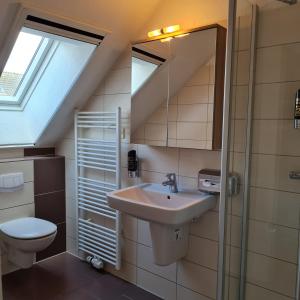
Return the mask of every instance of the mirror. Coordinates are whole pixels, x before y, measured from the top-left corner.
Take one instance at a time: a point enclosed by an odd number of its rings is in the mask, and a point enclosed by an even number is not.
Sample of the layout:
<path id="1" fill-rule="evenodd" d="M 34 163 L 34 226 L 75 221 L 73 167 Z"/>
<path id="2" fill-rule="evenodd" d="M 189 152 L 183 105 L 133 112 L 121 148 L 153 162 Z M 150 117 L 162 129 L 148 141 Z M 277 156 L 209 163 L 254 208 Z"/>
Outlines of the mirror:
<path id="1" fill-rule="evenodd" d="M 132 76 L 131 125 L 131 143 L 159 146 L 215 150 L 221 148 L 224 77 L 226 38 L 226 29 L 216 24 L 192 30 L 168 39 L 158 39 L 135 44 L 132 48 Z"/>

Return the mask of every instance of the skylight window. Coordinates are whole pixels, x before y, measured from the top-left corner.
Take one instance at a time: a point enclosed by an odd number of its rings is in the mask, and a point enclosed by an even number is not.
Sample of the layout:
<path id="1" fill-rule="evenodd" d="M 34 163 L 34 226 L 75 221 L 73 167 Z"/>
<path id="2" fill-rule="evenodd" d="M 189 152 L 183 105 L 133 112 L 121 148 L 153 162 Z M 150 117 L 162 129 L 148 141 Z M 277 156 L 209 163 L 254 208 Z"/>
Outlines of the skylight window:
<path id="1" fill-rule="evenodd" d="M 24 27 L 23 27 L 18 36 L 0 77 L 0 104 L 11 105 L 19 105 L 22 101 L 44 58 L 52 43 L 51 39 L 45 37 L 38 31 Z"/>
<path id="2" fill-rule="evenodd" d="M 150 77 L 157 68 L 159 65 L 150 62 L 145 60 L 139 59 L 141 58 L 132 57 L 132 94 L 134 94 Z"/>
<path id="3" fill-rule="evenodd" d="M 75 23 L 76 27 L 71 26 L 70 22 L 64 20 L 60 23 L 52 21 L 50 16 L 46 19 L 41 18 L 33 12 L 32 16 L 27 9 L 20 13 L 20 20 L 13 26 L 7 36 L 6 46 L 0 49 L 0 91 L 0 147 L 23 145 L 33 145 L 41 138 L 44 132 L 63 105 L 64 101 L 68 98 L 67 107 L 72 106 L 71 95 L 72 89 L 79 80 L 81 74 L 89 62 L 94 52 L 100 44 L 104 37 L 92 29 L 88 31 L 88 26 Z"/>
<path id="4" fill-rule="evenodd" d="M 42 37 L 34 34 L 28 33 L 21 31 L 19 34 L 15 44 L 7 62 L 0 78 L 0 96 L 15 96 L 18 89 L 22 80 L 32 61 L 42 41 Z"/>

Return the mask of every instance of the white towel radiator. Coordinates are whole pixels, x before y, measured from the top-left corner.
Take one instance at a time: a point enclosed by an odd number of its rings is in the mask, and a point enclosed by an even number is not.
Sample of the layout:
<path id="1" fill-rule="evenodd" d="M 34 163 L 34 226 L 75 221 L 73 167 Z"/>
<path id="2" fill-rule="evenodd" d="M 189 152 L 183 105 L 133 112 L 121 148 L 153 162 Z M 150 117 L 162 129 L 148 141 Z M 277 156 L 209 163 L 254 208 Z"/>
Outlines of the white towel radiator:
<path id="1" fill-rule="evenodd" d="M 121 217 L 119 212 L 109 207 L 106 198 L 106 193 L 120 188 L 120 123 L 121 111 L 119 107 L 116 112 L 75 112 L 75 146 L 76 168 L 76 190 L 77 212 L 77 235 L 78 251 L 81 256 L 90 255 L 105 262 L 112 264 L 118 270 L 120 269 L 121 259 L 120 243 L 121 227 Z"/>

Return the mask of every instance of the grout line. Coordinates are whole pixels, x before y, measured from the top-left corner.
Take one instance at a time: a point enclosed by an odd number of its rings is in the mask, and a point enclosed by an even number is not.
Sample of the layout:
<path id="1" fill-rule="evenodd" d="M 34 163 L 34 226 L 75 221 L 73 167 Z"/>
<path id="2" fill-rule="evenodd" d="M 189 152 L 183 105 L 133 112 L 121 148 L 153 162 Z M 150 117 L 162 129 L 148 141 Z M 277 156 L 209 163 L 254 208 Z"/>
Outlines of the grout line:
<path id="1" fill-rule="evenodd" d="M 35 204 L 35 202 L 29 202 L 31 203 L 26 203 L 18 205 L 5 208 L 1 208 L 0 211 L 8 210 L 11 209 L 20 207 Z"/>
<path id="2" fill-rule="evenodd" d="M 214 300 L 216 299 L 211 297 L 198 292 L 199 291 L 196 291 L 192 289 L 181 284 L 178 284 L 178 286 L 182 287 L 188 290 L 198 294 L 209 299 Z"/>
<path id="3" fill-rule="evenodd" d="M 271 256 L 258 252 L 251 250 L 247 249 L 247 253 L 249 253 L 261 256 L 268 258 L 285 263 L 291 265 L 297 266 L 297 263 L 295 263 L 278 258 Z M 231 244 L 226 244 L 226 247 L 227 245 L 230 249 L 231 247 L 239 250 L 241 249 L 241 248 L 235 245 Z"/>
<path id="4" fill-rule="evenodd" d="M 261 288 L 274 293 L 282 296 L 287 297 L 291 299 L 296 299 L 290 296 L 274 290 L 272 290 L 263 286 L 250 281 L 247 281 L 246 279 L 246 283 L 250 284 L 257 287 Z"/>
<path id="5" fill-rule="evenodd" d="M 57 190 L 44 193 L 36 194 L 33 195 L 35 196 L 41 196 L 45 195 L 52 194 L 65 191 L 65 189 L 61 189 L 63 190 Z"/>
<path id="6" fill-rule="evenodd" d="M 280 81 L 266 82 L 256 82 L 255 87 L 256 89 L 256 86 L 265 85 L 280 84 L 295 83 L 299 83 L 300 79 L 300 78 L 296 80 L 284 80 Z"/>
<path id="7" fill-rule="evenodd" d="M 254 185 L 249 186 L 252 188 L 254 188 L 263 189 L 271 191 L 284 192 L 293 194 L 297 195 L 300 195 L 300 192 L 296 192 L 292 191 L 276 189 L 262 186 Z"/>
<path id="8" fill-rule="evenodd" d="M 286 46 L 295 45 L 293 46 L 298 45 L 300 46 L 300 41 L 292 41 L 294 42 L 285 43 L 281 43 L 272 45 L 260 46 L 256 47 L 256 50 L 262 49 L 273 48 Z"/>

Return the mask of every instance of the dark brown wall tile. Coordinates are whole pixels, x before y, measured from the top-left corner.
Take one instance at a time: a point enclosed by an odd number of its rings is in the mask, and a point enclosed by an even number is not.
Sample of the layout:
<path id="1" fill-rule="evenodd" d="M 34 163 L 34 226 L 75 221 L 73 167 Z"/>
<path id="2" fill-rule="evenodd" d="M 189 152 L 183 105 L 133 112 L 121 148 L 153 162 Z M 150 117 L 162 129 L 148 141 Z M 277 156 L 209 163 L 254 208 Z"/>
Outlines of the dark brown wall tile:
<path id="1" fill-rule="evenodd" d="M 35 215 L 38 219 L 39 218 L 47 220 L 56 224 L 65 222 L 66 221 L 65 198 L 65 191 L 59 191 L 61 192 L 56 192 L 38 195 L 35 196 Z"/>
<path id="2" fill-rule="evenodd" d="M 24 148 L 24 156 L 31 156 L 48 155 L 55 155 L 55 148 L 53 147 L 49 148 Z"/>
<path id="3" fill-rule="evenodd" d="M 34 191 L 35 195 L 56 191 L 65 190 L 65 161 L 64 157 L 54 157 L 52 158 L 38 159 L 34 160 Z"/>
<path id="4" fill-rule="evenodd" d="M 36 253 L 36 260 L 39 261 L 44 259 L 58 254 L 66 251 L 66 223 L 62 223 L 58 225 L 57 226 L 57 234 L 54 241 L 53 242 L 49 247 L 42 251 Z"/>

